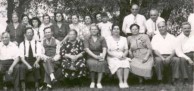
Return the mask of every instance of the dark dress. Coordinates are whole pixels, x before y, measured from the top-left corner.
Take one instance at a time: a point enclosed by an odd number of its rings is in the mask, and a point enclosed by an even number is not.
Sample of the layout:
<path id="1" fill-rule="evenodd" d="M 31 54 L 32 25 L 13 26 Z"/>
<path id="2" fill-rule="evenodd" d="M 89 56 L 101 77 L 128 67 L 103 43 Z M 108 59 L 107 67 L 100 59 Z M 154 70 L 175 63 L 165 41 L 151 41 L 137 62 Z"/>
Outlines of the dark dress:
<path id="1" fill-rule="evenodd" d="M 52 27 L 53 32 L 53 36 L 58 40 L 61 41 L 65 38 L 69 31 L 69 25 L 66 23 L 62 23 L 61 27 L 59 28 L 57 24 L 55 23 Z"/>
<path id="2" fill-rule="evenodd" d="M 15 29 L 13 24 L 11 23 L 8 25 L 7 26 L 6 30 L 9 34 L 10 32 L 10 39 L 12 42 L 15 41 L 19 44 L 24 40 L 24 34 L 25 26 L 21 24 L 20 23 L 16 29 Z"/>
<path id="3" fill-rule="evenodd" d="M 103 48 L 107 48 L 107 45 L 105 40 L 104 37 L 98 37 L 95 43 L 94 41 L 91 37 L 87 39 L 84 41 L 84 44 L 85 48 L 89 48 L 95 55 L 101 55 L 99 54 L 103 52 Z M 89 55 L 87 55 L 87 64 L 89 68 L 90 71 L 97 72 L 107 72 L 108 66 L 106 61 L 98 61 L 98 60 L 94 58 Z"/>
<path id="4" fill-rule="evenodd" d="M 63 57 L 66 55 L 64 54 L 78 55 L 78 54 L 83 52 L 84 50 L 84 46 L 82 41 L 78 40 L 77 40 L 75 44 L 70 43 L 72 42 L 67 41 L 64 43 L 60 50 L 60 54 L 62 59 L 62 74 L 63 74 L 65 78 L 71 78 L 71 79 L 75 78 L 79 78 L 85 76 L 86 76 L 86 61 L 84 57 L 78 58 L 79 59 L 74 62 L 73 62 L 68 58 Z M 70 69 L 73 68 L 75 69 Z"/>

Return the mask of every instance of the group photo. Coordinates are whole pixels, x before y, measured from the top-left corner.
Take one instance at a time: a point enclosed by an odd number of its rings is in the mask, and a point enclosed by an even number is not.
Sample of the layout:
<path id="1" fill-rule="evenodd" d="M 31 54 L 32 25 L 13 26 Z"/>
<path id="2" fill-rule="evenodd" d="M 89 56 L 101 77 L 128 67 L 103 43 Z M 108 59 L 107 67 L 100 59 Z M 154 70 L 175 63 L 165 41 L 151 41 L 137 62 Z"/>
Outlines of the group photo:
<path id="1" fill-rule="evenodd" d="M 0 0 L 0 91 L 194 91 L 194 0 Z"/>

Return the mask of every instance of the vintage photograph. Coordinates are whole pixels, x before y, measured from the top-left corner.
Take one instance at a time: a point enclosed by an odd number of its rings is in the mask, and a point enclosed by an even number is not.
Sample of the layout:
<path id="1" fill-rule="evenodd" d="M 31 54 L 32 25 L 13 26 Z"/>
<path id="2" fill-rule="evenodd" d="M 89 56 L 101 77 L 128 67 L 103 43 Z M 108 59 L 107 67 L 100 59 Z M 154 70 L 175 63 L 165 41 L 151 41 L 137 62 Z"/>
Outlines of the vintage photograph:
<path id="1" fill-rule="evenodd" d="M 194 0 L 0 0 L 0 91 L 194 91 Z"/>

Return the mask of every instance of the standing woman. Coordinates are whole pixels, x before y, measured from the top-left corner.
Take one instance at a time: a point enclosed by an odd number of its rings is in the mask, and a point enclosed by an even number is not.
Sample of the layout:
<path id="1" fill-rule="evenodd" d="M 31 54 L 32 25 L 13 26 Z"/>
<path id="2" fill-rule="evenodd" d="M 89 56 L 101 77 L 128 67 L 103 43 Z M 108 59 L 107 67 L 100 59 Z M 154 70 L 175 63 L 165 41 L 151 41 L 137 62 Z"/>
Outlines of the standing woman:
<path id="1" fill-rule="evenodd" d="M 99 36 L 99 30 L 97 26 L 96 25 L 92 25 L 90 29 L 91 34 L 90 38 L 84 40 L 84 44 L 86 52 L 88 55 L 87 64 L 89 67 L 90 72 L 91 76 L 91 81 L 90 88 L 94 88 L 95 86 L 95 78 L 97 72 L 97 88 L 102 88 L 101 82 L 103 74 L 106 70 L 107 65 L 105 59 L 106 54 L 107 46 L 105 39 L 103 37 Z"/>
<path id="2" fill-rule="evenodd" d="M 131 67 L 132 73 L 133 73 L 138 76 L 139 76 L 139 83 L 141 84 L 143 82 L 143 78 L 150 79 L 152 76 L 153 59 L 152 53 L 152 49 L 149 37 L 147 36 L 149 35 L 141 34 L 139 32 L 140 26 L 136 24 L 132 24 L 130 27 L 130 28 L 132 35 L 133 36 L 129 36 L 128 39 L 129 47 L 130 45 L 129 53 L 132 58 Z"/>
<path id="3" fill-rule="evenodd" d="M 75 14 L 73 15 L 72 16 L 72 24 L 69 25 L 70 29 L 72 29 L 76 30 L 78 34 L 78 38 L 82 39 L 81 38 L 81 32 L 83 28 L 83 24 L 79 23 L 78 17 L 79 16 Z"/>
<path id="4" fill-rule="evenodd" d="M 122 88 L 128 88 L 129 86 L 127 82 L 128 78 L 129 70 L 130 66 L 129 61 L 131 61 L 131 59 L 127 58 L 128 52 L 128 47 L 127 38 L 120 36 L 120 30 L 119 25 L 115 24 L 113 24 L 112 29 L 112 36 L 108 37 L 107 36 L 107 40 L 106 38 L 108 48 L 107 53 L 107 59 L 109 67 L 110 70 L 112 74 L 116 73 L 118 77 L 119 81 L 119 87 Z"/>
<path id="5" fill-rule="evenodd" d="M 44 31 L 42 30 L 40 30 L 41 21 L 40 20 L 38 17 L 33 17 L 32 20 L 31 18 L 29 22 L 32 27 L 32 28 L 34 32 L 34 39 L 37 41 L 42 42 L 44 37 Z"/>
<path id="6" fill-rule="evenodd" d="M 83 28 L 81 32 L 81 39 L 83 40 L 87 38 L 89 38 L 90 34 L 90 27 L 92 24 L 92 19 L 90 15 L 86 15 L 84 20 L 85 20 Z"/>
<path id="7" fill-rule="evenodd" d="M 20 23 L 19 24 L 19 19 L 17 14 L 15 13 L 13 13 L 12 16 L 12 24 L 11 22 L 8 26 L 7 24 L 6 31 L 10 34 L 10 38 L 11 42 L 16 43 L 14 44 L 19 45 L 24 39 L 24 35 L 23 37 L 24 34 L 25 26 Z"/>
<path id="8" fill-rule="evenodd" d="M 63 21 L 64 19 L 63 14 L 58 12 L 54 14 L 54 19 L 56 23 L 57 24 L 53 24 L 53 32 L 54 34 L 53 35 L 57 40 L 62 41 L 66 36 L 69 31 L 69 25 Z"/>
<path id="9" fill-rule="evenodd" d="M 25 14 L 21 16 L 23 17 L 20 19 L 22 19 L 21 23 L 26 27 L 31 27 L 30 23 L 29 25 L 29 20 L 30 20 L 28 16 L 28 15 Z"/>

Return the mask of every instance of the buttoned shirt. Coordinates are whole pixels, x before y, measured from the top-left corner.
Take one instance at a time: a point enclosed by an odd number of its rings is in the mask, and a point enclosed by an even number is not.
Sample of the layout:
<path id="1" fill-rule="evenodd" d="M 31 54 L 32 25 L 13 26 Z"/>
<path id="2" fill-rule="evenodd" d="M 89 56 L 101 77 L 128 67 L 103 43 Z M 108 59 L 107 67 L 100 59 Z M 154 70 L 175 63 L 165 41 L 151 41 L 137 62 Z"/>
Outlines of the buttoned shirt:
<path id="1" fill-rule="evenodd" d="M 151 43 L 153 50 L 155 50 L 159 52 L 161 54 L 172 54 L 175 50 L 176 38 L 172 35 L 168 33 L 167 34 L 165 37 L 165 38 L 160 34 L 155 34 L 157 35 L 153 36 L 153 38 L 151 42 Z"/>
<path id="2" fill-rule="evenodd" d="M 109 22 L 104 23 L 102 22 L 98 24 L 98 26 L 101 31 L 101 36 L 105 38 L 109 37 L 110 35 L 111 37 L 111 32 L 112 24 L 113 23 Z"/>
<path id="3" fill-rule="evenodd" d="M 31 43 L 32 50 L 34 58 L 35 57 L 42 57 L 43 52 L 43 48 L 40 42 L 36 41 L 35 40 L 35 39 L 30 40 L 32 41 L 25 40 L 25 44 L 24 41 L 20 44 L 19 48 L 20 52 L 20 57 L 29 57 L 29 43 Z"/>
<path id="4" fill-rule="evenodd" d="M 146 20 L 146 18 L 142 15 L 138 14 L 135 16 L 132 14 L 130 14 L 126 16 L 125 17 L 123 21 L 122 30 L 124 33 L 131 33 L 130 26 L 135 23 L 136 25 L 137 23 L 140 27 L 139 33 L 140 32 L 141 33 L 145 33 L 145 29 L 146 25 L 145 26 Z"/>
<path id="5" fill-rule="evenodd" d="M 186 52 L 185 48 L 182 47 L 184 47 L 186 42 L 188 41 L 189 37 L 185 36 L 182 32 L 176 39 L 177 39 L 176 49 L 174 50 L 176 50 L 176 54 L 178 57 L 182 57 L 186 59 L 189 59 L 188 56 L 187 56 L 183 53 L 187 53 Z"/>
<path id="6" fill-rule="evenodd" d="M 19 53 L 19 48 L 15 45 L 17 44 L 15 44 L 11 42 L 10 41 L 8 45 L 4 45 L 3 42 L 0 42 L 0 60 L 14 59 L 18 58 L 19 56 L 18 51 Z"/>
<path id="7" fill-rule="evenodd" d="M 147 34 L 152 33 L 156 34 L 159 33 L 158 27 L 158 23 L 165 21 L 163 18 L 159 17 L 158 17 L 155 23 L 151 18 L 146 21 L 146 24 Z"/>

